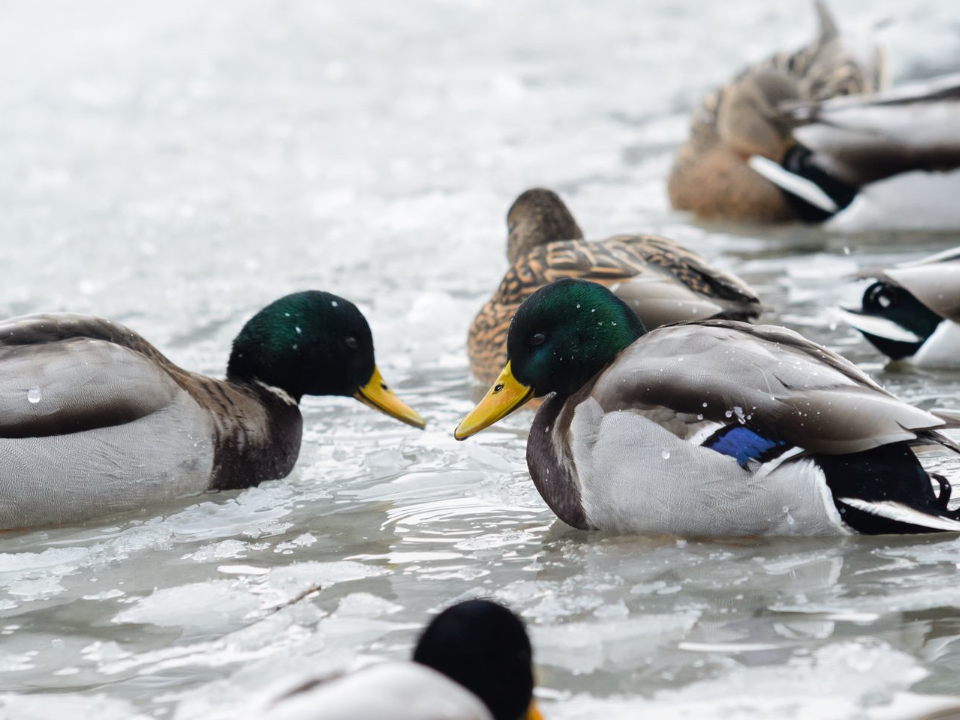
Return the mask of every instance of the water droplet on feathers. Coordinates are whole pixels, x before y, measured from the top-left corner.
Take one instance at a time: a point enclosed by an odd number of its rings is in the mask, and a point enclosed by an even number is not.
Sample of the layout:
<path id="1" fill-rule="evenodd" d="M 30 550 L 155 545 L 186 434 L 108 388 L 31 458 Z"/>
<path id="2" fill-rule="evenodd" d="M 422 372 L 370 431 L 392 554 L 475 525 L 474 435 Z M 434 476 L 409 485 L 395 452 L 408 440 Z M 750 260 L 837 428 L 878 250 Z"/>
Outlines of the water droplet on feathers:
<path id="1" fill-rule="evenodd" d="M 42 397 L 41 391 L 39 387 L 35 386 L 29 389 L 27 395 L 29 402 L 33 404 L 39 403 Z"/>
<path id="2" fill-rule="evenodd" d="M 671 454 L 669 450 L 663 450 L 661 453 L 662 458 L 665 460 L 669 459 Z"/>

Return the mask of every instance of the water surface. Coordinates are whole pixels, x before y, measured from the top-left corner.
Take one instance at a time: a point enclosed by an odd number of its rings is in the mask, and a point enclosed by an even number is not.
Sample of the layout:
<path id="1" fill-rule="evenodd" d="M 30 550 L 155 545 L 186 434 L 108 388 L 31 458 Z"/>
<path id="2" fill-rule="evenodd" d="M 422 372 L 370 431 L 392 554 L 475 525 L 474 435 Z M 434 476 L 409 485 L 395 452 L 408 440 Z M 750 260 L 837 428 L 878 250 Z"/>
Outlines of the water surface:
<path id="1" fill-rule="evenodd" d="M 611 537 L 574 531 L 555 521 L 531 485 L 522 457 L 530 413 L 519 413 L 465 444 L 450 433 L 481 390 L 468 376 L 464 341 L 469 320 L 504 273 L 504 213 L 515 195 L 534 184 L 561 191 L 589 236 L 648 230 L 677 238 L 750 281 L 774 311 L 767 316 L 848 355 L 896 393 L 925 407 L 960 406 L 960 376 L 890 370 L 829 309 L 857 292 L 847 277 L 861 266 L 912 258 L 956 244 L 954 237 L 880 234 L 851 238 L 800 227 L 773 229 L 699 225 L 668 209 L 663 180 L 694 103 L 746 61 L 808 38 L 813 15 L 806 3 L 594 2 L 375 1 L 362 3 L 239 0 L 206 2 L 49 1 L 0 4 L 0 316 L 52 310 L 94 313 L 128 323 L 185 367 L 221 375 L 233 336 L 252 313 L 286 292 L 319 287 L 354 299 L 371 319 L 383 374 L 430 422 L 420 433 L 345 399 L 308 399 L 302 460 L 290 478 L 249 490 L 193 498 L 78 527 L 11 534 L 0 538 L 0 714 L 13 718 L 233 718 L 272 686 L 307 670 L 325 672 L 406 655 L 424 617 L 452 601 L 481 594 L 507 602 L 523 614 L 534 632 L 543 704 L 549 718 L 858 718 L 885 707 L 897 693 L 954 694 L 960 662 L 960 542 L 955 537 L 716 542 Z M 894 78 L 922 76 L 960 66 L 960 15 L 948 0 L 914 3 L 833 3 L 843 23 L 863 30 L 882 22 Z"/>

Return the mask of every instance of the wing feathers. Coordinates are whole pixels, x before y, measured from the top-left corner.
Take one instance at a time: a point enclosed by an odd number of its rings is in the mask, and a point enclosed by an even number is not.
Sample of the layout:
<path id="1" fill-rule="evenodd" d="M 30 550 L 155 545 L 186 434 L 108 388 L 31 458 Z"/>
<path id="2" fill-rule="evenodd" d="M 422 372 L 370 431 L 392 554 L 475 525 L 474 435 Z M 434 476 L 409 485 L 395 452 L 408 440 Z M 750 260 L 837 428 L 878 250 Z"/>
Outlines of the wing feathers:
<path id="1" fill-rule="evenodd" d="M 890 501 L 869 501 L 858 498 L 842 497 L 836 500 L 865 513 L 910 526 L 950 532 L 960 532 L 960 521 L 928 514 L 898 502 Z"/>
<path id="2" fill-rule="evenodd" d="M 650 332 L 621 353 L 617 360 L 600 376 L 590 392 L 606 412 L 627 409 L 646 414 L 688 414 L 729 425 L 738 423 L 766 437 L 811 451 L 831 455 L 859 452 L 896 441 L 913 440 L 928 430 L 945 426 L 942 419 L 905 403 L 886 392 L 846 360 L 792 332 L 779 328 L 716 320 L 677 325 Z"/>
<path id="3" fill-rule="evenodd" d="M 154 358 L 108 339 L 95 339 L 97 329 L 105 329 L 118 338 L 137 340 L 152 351 L 152 346 L 121 326 L 97 319 L 78 316 L 36 316 L 9 321 L 0 325 L 0 438 L 40 437 L 79 432 L 131 422 L 170 405 L 182 389 Z"/>

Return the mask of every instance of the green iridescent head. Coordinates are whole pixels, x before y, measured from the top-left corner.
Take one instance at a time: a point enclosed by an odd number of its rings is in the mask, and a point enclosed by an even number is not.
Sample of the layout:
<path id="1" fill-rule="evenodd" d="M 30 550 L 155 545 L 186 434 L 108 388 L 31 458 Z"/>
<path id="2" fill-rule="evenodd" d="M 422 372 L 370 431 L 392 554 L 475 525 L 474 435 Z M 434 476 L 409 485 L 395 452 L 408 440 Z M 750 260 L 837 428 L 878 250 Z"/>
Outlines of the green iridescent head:
<path id="1" fill-rule="evenodd" d="M 338 296 L 320 291 L 305 291 L 285 296 L 265 307 L 246 323 L 234 341 L 226 376 L 231 381 L 257 381 L 283 391 L 298 402 L 305 395 L 352 396 L 411 425 L 423 427 L 424 423 L 420 416 L 401 402 L 383 381 L 376 367 L 372 334 L 364 316 L 354 304 Z"/>
<path id="2" fill-rule="evenodd" d="M 508 337 L 508 358 L 516 381 L 534 389 L 534 397 L 554 392 L 569 394 L 576 391 L 594 376 L 622 350 L 646 332 L 642 322 L 628 306 L 605 287 L 583 280 L 561 279 L 538 290 L 521 305 L 512 322 Z"/>
<path id="3" fill-rule="evenodd" d="M 513 318 L 508 335 L 508 362 L 493 386 L 481 402 L 460 424 L 454 434 L 457 439 L 462 440 L 493 424 L 532 398 L 555 392 L 565 396 L 576 392 L 595 376 L 623 350 L 646 332 L 643 324 L 630 308 L 605 287 L 585 280 L 562 279 L 541 288 L 524 301 Z"/>

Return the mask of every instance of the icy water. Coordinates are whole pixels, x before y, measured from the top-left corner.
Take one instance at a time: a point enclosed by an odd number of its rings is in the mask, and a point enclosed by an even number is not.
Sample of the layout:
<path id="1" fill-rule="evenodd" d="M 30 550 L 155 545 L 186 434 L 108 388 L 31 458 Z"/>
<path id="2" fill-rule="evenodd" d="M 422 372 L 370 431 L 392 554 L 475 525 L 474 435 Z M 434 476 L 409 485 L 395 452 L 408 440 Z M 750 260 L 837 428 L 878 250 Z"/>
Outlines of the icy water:
<path id="1" fill-rule="evenodd" d="M 552 518 L 528 479 L 522 454 L 531 414 L 522 412 L 464 444 L 450 434 L 482 389 L 468 378 L 464 339 L 469 321 L 504 272 L 504 213 L 515 195 L 533 184 L 559 189 L 591 238 L 632 231 L 660 232 L 685 242 L 751 282 L 774 312 L 767 316 L 847 354 L 905 399 L 926 406 L 960 406 L 959 376 L 886 370 L 866 345 L 836 321 L 830 306 L 857 293 L 847 276 L 859 267 L 917 257 L 957 243 L 957 237 L 905 235 L 837 236 L 799 227 L 775 229 L 698 225 L 668 209 L 663 180 L 693 104 L 747 61 L 808 39 L 814 20 L 806 2 L 483 2 L 424 0 L 405 2 L 144 2 L 0 1 L 0 316 L 50 310 L 97 313 L 132 325 L 182 366 L 220 375 L 234 334 L 254 311 L 288 291 L 319 287 L 354 299 L 372 322 L 383 374 L 430 422 L 425 433 L 409 429 L 350 400 L 308 399 L 302 459 L 290 478 L 241 492 L 205 495 L 80 527 L 0 535 L 0 717 L 231 719 L 285 679 L 406 655 L 423 619 L 451 601 L 484 594 L 522 612 L 534 635 L 542 704 L 548 718 L 858 718 L 879 713 L 896 697 L 956 693 L 960 659 L 960 541 L 954 537 L 711 542 L 609 537 L 570 530 Z M 952 1 L 863 3 L 833 2 L 843 25 L 866 28 L 881 22 L 895 79 L 960 68 L 960 13 Z"/>

